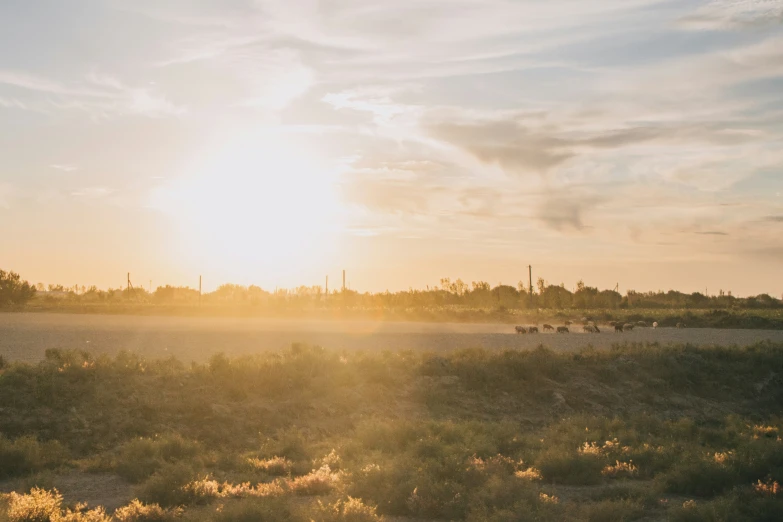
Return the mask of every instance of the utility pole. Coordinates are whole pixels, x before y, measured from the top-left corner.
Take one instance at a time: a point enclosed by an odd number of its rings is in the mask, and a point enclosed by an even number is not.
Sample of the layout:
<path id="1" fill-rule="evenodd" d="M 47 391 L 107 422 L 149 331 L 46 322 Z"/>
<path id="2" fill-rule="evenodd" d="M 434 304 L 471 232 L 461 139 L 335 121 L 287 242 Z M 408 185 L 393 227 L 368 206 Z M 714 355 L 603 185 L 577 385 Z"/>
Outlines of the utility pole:
<path id="1" fill-rule="evenodd" d="M 128 271 L 127 278 L 127 298 L 129 301 L 130 297 L 130 285 L 131 287 L 130 278 L 130 274 Z"/>
<path id="2" fill-rule="evenodd" d="M 529 301 L 532 308 L 533 296 L 532 273 L 532 265 L 529 265 Z"/>
<path id="3" fill-rule="evenodd" d="M 346 289 L 346 272 L 344 269 L 342 272 L 342 292 L 344 293 Z"/>
<path id="4" fill-rule="evenodd" d="M 328 275 L 326 275 L 325 280 L 325 295 L 327 298 L 329 293 L 329 289 L 328 285 L 329 283 L 329 279 Z"/>

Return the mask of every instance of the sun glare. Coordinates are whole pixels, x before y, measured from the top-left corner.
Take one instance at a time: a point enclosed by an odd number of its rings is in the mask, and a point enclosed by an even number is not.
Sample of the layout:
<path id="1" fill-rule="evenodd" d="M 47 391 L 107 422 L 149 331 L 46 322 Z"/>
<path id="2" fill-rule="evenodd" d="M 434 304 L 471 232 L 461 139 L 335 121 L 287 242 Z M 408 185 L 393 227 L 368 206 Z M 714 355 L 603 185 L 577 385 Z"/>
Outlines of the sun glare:
<path id="1" fill-rule="evenodd" d="M 283 281 L 316 270 L 329 255 L 339 231 L 338 206 L 335 191 L 336 173 L 310 151 L 301 148 L 287 136 L 263 132 L 252 136 L 245 136 L 218 147 L 197 165 L 192 165 L 184 175 L 161 188 L 155 195 L 155 204 L 173 216 L 182 228 L 176 233 L 182 241 L 183 257 L 191 258 L 203 269 L 219 273 L 238 274 L 262 282 Z"/>

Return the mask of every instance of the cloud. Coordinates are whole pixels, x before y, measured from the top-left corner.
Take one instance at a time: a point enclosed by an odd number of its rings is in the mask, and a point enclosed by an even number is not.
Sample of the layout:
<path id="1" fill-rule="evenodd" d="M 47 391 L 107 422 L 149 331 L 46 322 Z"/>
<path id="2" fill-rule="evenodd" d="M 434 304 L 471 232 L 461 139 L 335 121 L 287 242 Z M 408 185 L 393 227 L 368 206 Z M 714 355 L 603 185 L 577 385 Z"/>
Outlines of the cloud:
<path id="1" fill-rule="evenodd" d="M 68 85 L 43 77 L 20 71 L 0 70 L 0 84 L 10 86 L 27 91 L 33 95 L 39 95 L 37 101 L 24 103 L 18 101 L 3 103 L 0 97 L 0 106 L 12 105 L 21 108 L 31 109 L 36 106 L 39 110 L 42 106 L 63 110 L 78 110 L 86 112 L 95 118 L 105 118 L 124 115 L 137 115 L 149 117 L 175 116 L 185 113 L 185 109 L 174 104 L 155 92 L 150 86 L 140 87 L 129 87 L 114 77 L 93 72 L 86 75 L 80 83 L 73 85 Z"/>
<path id="2" fill-rule="evenodd" d="M 424 117 L 423 127 L 428 134 L 434 138 L 451 144 L 468 152 L 485 163 L 496 163 L 509 172 L 535 172 L 544 174 L 579 156 L 583 156 L 602 150 L 611 150 L 648 145 L 664 145 L 673 148 L 701 143 L 714 146 L 736 145 L 757 141 L 760 137 L 741 129 L 734 129 L 731 123 L 657 123 L 608 129 L 585 128 L 588 123 L 585 118 L 573 117 L 556 120 L 548 118 L 517 116 L 510 115 L 504 119 L 486 120 L 463 120 L 456 114 L 450 120 Z"/>
<path id="3" fill-rule="evenodd" d="M 783 24 L 783 0 L 714 0 L 702 6 L 694 12 L 682 17 L 679 22 L 682 27 L 690 29 L 744 29 Z"/>
<path id="4" fill-rule="evenodd" d="M 97 199 L 105 197 L 114 192 L 114 190 L 106 187 L 94 186 L 96 187 L 87 187 L 71 192 L 71 196 L 88 199 Z"/>
<path id="5" fill-rule="evenodd" d="M 8 98 L 0 97 L 0 107 L 5 108 L 12 108 L 24 110 L 28 109 L 27 105 L 17 99 L 13 98 Z"/>
<path id="6" fill-rule="evenodd" d="M 71 164 L 53 164 L 49 167 L 56 170 L 59 170 L 65 172 L 72 172 L 78 170 L 78 166 Z"/>
<path id="7" fill-rule="evenodd" d="M 553 230 L 562 231 L 572 230 L 577 231 L 583 231 L 590 227 L 586 226 L 584 222 L 585 214 L 599 204 L 604 198 L 589 194 L 574 194 L 564 190 L 560 192 L 554 192 L 546 195 L 539 204 L 535 216 L 542 223 Z"/>

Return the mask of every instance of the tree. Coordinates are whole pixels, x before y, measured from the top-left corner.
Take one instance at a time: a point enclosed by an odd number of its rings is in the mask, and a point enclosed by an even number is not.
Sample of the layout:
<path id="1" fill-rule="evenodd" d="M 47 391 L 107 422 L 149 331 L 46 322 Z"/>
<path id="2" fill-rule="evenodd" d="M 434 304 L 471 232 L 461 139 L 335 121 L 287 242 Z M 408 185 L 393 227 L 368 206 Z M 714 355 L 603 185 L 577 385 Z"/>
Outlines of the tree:
<path id="1" fill-rule="evenodd" d="M 0 269 L 0 306 L 10 304 L 23 305 L 35 295 L 36 289 L 26 281 L 22 281 L 20 275 L 14 272 L 7 272 Z"/>

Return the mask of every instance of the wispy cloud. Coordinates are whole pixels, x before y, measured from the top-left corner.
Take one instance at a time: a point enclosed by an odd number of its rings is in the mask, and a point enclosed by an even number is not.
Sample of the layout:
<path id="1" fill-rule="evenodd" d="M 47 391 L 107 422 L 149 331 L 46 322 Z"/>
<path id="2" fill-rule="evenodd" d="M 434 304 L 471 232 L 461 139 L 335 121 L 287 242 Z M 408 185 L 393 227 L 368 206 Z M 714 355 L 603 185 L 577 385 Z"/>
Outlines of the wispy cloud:
<path id="1" fill-rule="evenodd" d="M 96 187 L 87 187 L 76 190 L 71 192 L 71 196 L 79 198 L 92 199 L 97 199 L 102 198 L 111 194 L 115 191 L 114 190 L 106 187 L 94 186 Z"/>
<path id="2" fill-rule="evenodd" d="M 680 21 L 683 27 L 697 29 L 731 29 L 735 28 L 744 29 L 763 26 L 783 24 L 783 1 L 779 0 L 713 0 L 699 8 L 694 12 L 682 17 Z"/>
<path id="3" fill-rule="evenodd" d="M 50 168 L 57 170 L 59 170 L 65 172 L 72 172 L 78 170 L 78 166 L 71 164 L 52 164 L 51 163 Z"/>
<path id="4" fill-rule="evenodd" d="M 34 101 L 25 103 L 18 101 L 8 102 L 8 106 L 15 106 L 19 108 L 46 107 L 62 110 L 79 110 L 87 112 L 96 119 L 124 115 L 137 115 L 150 117 L 173 116 L 180 115 L 186 112 L 184 108 L 176 105 L 154 91 L 150 86 L 138 87 L 128 87 L 115 77 L 90 72 L 78 83 L 69 85 L 36 75 L 18 71 L 0 70 L 0 85 L 9 86 L 43 96 Z"/>

